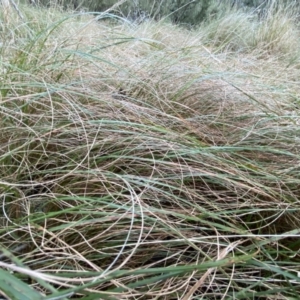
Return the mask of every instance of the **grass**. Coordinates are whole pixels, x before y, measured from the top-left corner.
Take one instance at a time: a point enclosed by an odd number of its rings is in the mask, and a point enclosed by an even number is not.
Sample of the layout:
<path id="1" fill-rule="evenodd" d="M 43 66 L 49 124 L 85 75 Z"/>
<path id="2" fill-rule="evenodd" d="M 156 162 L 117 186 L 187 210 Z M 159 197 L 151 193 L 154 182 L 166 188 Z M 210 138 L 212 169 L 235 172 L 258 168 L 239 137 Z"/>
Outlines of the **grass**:
<path id="1" fill-rule="evenodd" d="M 19 5 L 24 20 L 13 10 L 3 19 L 0 30 L 1 40 L 0 169 L 1 215 L 0 295 L 9 299 L 267 299 L 297 299 L 299 291 L 300 176 L 299 77 L 299 30 L 295 21 L 297 16 L 295 7 L 278 10 L 272 6 L 266 18 L 232 9 L 191 31 L 164 21 L 155 22 L 150 20 L 139 25 L 129 23 L 110 14 L 101 15 L 96 22 L 94 16 Z"/>

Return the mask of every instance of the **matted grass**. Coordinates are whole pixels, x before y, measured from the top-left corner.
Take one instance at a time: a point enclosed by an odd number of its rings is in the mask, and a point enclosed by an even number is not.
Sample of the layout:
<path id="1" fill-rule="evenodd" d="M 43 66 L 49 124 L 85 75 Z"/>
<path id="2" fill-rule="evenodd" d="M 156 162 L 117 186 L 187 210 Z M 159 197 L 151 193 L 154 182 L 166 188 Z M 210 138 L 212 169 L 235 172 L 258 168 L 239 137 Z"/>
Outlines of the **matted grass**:
<path id="1" fill-rule="evenodd" d="M 213 31 L 212 23 L 192 31 L 168 23 L 150 21 L 137 25 L 103 15 L 96 22 L 90 14 L 78 15 L 21 6 L 21 10 L 27 22 L 16 17 L 7 19 L 1 28 L 1 50 L 0 159 L 1 223 L 0 234 L 1 252 L 0 288 L 2 295 L 12 299 L 231 299 L 297 299 L 300 285 L 299 272 L 300 193 L 299 58 L 296 48 L 270 47 L 271 42 L 251 44 L 249 36 L 242 47 L 237 47 L 236 36 Z M 255 34 L 262 32 L 267 23 L 253 18 L 251 22 Z M 289 25 L 299 37 L 298 30 L 291 17 Z M 275 36 L 275 30 L 272 38 L 283 43 L 285 36 Z M 233 31 L 234 25 L 226 29 L 228 33 Z"/>

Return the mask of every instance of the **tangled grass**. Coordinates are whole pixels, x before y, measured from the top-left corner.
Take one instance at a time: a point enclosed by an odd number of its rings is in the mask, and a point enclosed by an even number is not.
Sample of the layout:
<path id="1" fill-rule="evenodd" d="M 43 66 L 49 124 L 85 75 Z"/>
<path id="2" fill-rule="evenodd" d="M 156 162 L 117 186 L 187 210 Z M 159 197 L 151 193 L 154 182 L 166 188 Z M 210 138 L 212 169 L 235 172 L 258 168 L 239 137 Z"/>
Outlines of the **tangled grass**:
<path id="1" fill-rule="evenodd" d="M 0 190 L 1 194 L 0 235 L 1 247 L 0 294 L 10 299 L 222 299 L 297 299 L 299 290 L 300 167 L 299 86 L 299 56 L 282 48 L 268 47 L 270 40 L 259 49 L 251 48 L 251 42 L 236 51 L 231 47 L 219 47 L 221 39 L 218 31 L 214 40 L 209 26 L 191 31 L 163 22 L 147 22 L 138 26 L 118 21 L 95 20 L 87 14 L 77 15 L 23 6 L 21 11 L 28 22 L 15 18 L 1 24 L 1 57 L 0 152 L 1 170 Z M 228 39 L 233 26 L 222 35 L 228 46 L 232 44 Z M 254 20 L 258 32 L 266 24 Z M 290 22 L 290 29 L 296 30 L 294 23 Z"/>

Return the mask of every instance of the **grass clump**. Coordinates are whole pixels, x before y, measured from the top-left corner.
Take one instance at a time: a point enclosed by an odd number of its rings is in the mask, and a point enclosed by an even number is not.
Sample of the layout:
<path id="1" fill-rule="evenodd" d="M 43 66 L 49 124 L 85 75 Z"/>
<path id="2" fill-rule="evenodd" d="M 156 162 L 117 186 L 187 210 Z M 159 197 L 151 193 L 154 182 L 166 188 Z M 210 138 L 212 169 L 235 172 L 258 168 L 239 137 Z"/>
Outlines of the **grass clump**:
<path id="1" fill-rule="evenodd" d="M 298 57 L 287 65 L 285 47 L 267 52 L 265 46 L 252 50 L 249 46 L 236 49 L 227 46 L 236 43 L 234 35 L 230 36 L 223 47 L 220 39 L 207 38 L 207 27 L 189 30 L 168 23 L 148 21 L 139 25 L 118 21 L 106 21 L 111 15 L 100 15 L 98 22 L 89 14 L 54 13 L 38 8 L 21 7 L 27 23 L 17 18 L 10 19 L 10 25 L 2 28 L 0 148 L 1 176 L 0 184 L 2 212 L 0 216 L 1 256 L 0 284 L 2 296 L 13 299 L 66 299 L 296 299 L 299 291 L 299 165 L 299 74 Z M 255 26 L 266 26 L 253 20 Z"/>
<path id="2" fill-rule="evenodd" d="M 299 5 L 293 1 L 283 6 L 282 1 L 270 1 L 264 10 L 256 9 L 252 10 L 248 10 L 235 7 L 230 7 L 226 2 L 217 6 L 218 10 L 214 13 L 210 13 L 211 17 L 206 22 L 201 31 L 207 41 L 214 46 L 215 50 L 224 51 L 231 51 L 248 52 L 252 53 L 256 51 L 262 55 L 275 54 L 287 59 L 294 59 L 298 56 L 299 42 L 298 44 L 299 28 L 297 25 L 299 17 Z M 224 9 L 219 9 L 221 5 Z"/>

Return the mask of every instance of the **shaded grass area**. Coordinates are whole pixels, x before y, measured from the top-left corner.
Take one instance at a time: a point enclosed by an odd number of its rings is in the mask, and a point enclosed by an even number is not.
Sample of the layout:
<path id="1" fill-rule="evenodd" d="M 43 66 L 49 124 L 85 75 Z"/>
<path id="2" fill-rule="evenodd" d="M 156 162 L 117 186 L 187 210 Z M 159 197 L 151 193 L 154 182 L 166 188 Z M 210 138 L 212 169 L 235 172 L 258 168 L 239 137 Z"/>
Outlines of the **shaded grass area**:
<path id="1" fill-rule="evenodd" d="M 197 30 L 191 31 L 163 22 L 146 22 L 138 26 L 121 20 L 95 20 L 89 14 L 73 15 L 23 6 L 21 10 L 28 22 L 7 16 L 1 28 L 2 43 L 1 50 L 0 160 L 1 222 L 1 294 L 11 299 L 74 299 L 297 299 L 299 287 L 299 145 L 299 57 L 295 47 L 273 47 L 270 41 L 252 46 L 246 38 L 247 47 L 230 47 L 237 44 L 236 35 L 231 35 L 237 23 L 221 34 L 210 23 Z M 299 34 L 291 16 L 289 26 L 272 40 L 295 44 L 286 33 Z M 276 12 L 268 17 L 278 22 L 290 16 L 291 11 L 284 10 L 280 19 Z M 252 19 L 257 35 L 266 23 Z M 239 17 L 239 12 L 232 11 L 231 19 Z"/>

